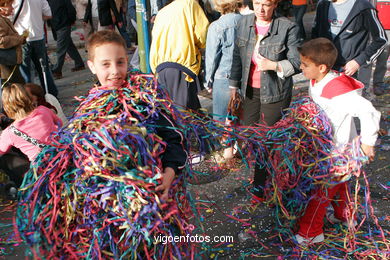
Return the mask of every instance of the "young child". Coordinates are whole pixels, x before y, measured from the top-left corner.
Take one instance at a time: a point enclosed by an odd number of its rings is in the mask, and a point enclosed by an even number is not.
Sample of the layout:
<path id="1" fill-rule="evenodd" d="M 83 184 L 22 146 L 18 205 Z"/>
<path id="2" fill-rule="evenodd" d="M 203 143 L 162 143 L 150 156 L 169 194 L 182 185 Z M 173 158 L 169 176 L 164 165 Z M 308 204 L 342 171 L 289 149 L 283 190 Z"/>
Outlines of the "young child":
<path id="1" fill-rule="evenodd" d="M 301 68 L 305 77 L 310 79 L 309 95 L 311 96 L 315 103 L 321 107 L 329 118 L 333 128 L 335 149 L 338 149 L 351 142 L 357 135 L 353 119 L 355 117 L 359 117 L 361 128 L 360 134 L 361 138 L 361 149 L 370 160 L 374 160 L 374 147 L 377 137 L 377 131 L 379 130 L 380 112 L 377 111 L 370 102 L 361 96 L 361 89 L 365 86 L 360 82 L 345 75 L 339 75 L 330 70 L 336 61 L 337 55 L 337 50 L 331 41 L 325 38 L 318 38 L 305 43 L 298 49 L 300 53 L 301 63 Z M 334 209 L 334 215 L 329 216 L 329 219 L 334 222 L 342 222 L 346 224 L 351 220 L 349 211 L 347 205 L 347 182 L 342 183 L 330 186 L 325 190 L 319 189 L 309 203 L 304 214 L 298 222 L 299 230 L 296 239 L 299 244 L 308 244 L 320 242 L 324 240 L 323 229 L 324 219 L 327 207 L 331 201 Z M 336 202 L 335 196 L 339 197 Z"/>
<path id="2" fill-rule="evenodd" d="M 62 123 L 60 119 L 56 116 L 52 110 L 42 106 L 35 107 L 31 98 L 22 85 L 18 84 L 12 84 L 3 88 L 2 97 L 3 106 L 7 116 L 15 121 L 3 131 L 0 136 L 0 168 L 6 172 L 12 179 L 19 173 L 18 167 L 12 167 L 12 165 L 21 165 L 16 163 L 19 159 L 8 156 L 1 156 L 11 151 L 12 146 L 18 148 L 21 152 L 27 156 L 31 163 L 41 150 L 43 146 L 50 143 L 49 137 Z M 20 180 L 15 183 L 20 186 Z"/>
<path id="3" fill-rule="evenodd" d="M 126 44 L 123 38 L 117 32 L 105 30 L 106 31 L 100 31 L 90 36 L 88 43 L 88 59 L 87 63 L 92 73 L 96 75 L 101 86 L 113 88 L 118 88 L 125 87 L 126 83 L 128 67 L 128 61 Z M 168 199 L 168 194 L 171 184 L 175 177 L 175 173 L 179 173 L 179 170 L 183 168 L 187 159 L 187 154 L 183 147 L 184 140 L 181 134 L 174 130 L 175 125 L 169 115 L 161 112 L 155 122 L 155 127 L 157 135 L 161 137 L 163 141 L 167 143 L 167 147 L 165 151 L 161 156 L 163 165 L 162 181 L 161 185 L 157 186 L 156 190 L 162 192 L 161 199 L 165 200 Z"/>
<path id="4" fill-rule="evenodd" d="M 25 88 L 32 98 L 34 105 L 39 106 L 44 106 L 49 108 L 53 110 L 61 120 L 63 125 L 67 124 L 68 121 L 57 98 L 49 93 L 45 93 L 42 87 L 36 84 L 32 83 L 26 83 L 24 86 Z"/>
<path id="5" fill-rule="evenodd" d="M 53 138 L 53 145 L 41 152 L 24 178 L 23 187 L 18 194 L 20 205 L 17 210 L 17 219 L 19 232 L 28 242 L 36 257 L 49 258 L 63 257 L 68 258 L 102 258 L 148 259 L 153 257 L 159 259 L 169 259 L 168 254 L 180 259 L 184 250 L 188 256 L 194 249 L 185 241 L 167 244 L 154 244 L 153 236 L 161 234 L 187 234 L 188 213 L 190 209 L 184 186 L 186 176 L 180 173 L 187 160 L 184 141 L 180 128 L 176 127 L 171 117 L 171 105 L 156 88 L 153 77 L 144 75 L 133 75 L 127 78 L 128 65 L 127 50 L 124 39 L 114 31 L 102 30 L 91 35 L 88 40 L 88 66 L 100 81 L 89 92 L 76 109 L 67 125 L 60 129 Z M 45 217 L 48 210 L 57 217 L 49 218 Z M 56 239 L 59 235 L 67 239 Z M 38 240 L 29 237 L 43 237 Z M 51 243 L 53 239 L 57 241 L 55 245 Z"/>

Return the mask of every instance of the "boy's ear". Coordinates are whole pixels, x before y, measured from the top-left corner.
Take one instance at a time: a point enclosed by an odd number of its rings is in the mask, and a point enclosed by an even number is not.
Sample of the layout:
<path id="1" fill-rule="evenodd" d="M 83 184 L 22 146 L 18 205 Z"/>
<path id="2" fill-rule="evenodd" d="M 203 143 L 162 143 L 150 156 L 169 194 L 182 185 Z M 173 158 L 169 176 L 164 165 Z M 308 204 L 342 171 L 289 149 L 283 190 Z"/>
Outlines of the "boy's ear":
<path id="1" fill-rule="evenodd" d="M 93 74 L 96 74 L 96 72 L 94 64 L 91 60 L 87 60 L 87 63 L 89 68 Z"/>
<path id="2" fill-rule="evenodd" d="M 319 71 L 322 73 L 327 73 L 328 72 L 328 68 L 327 65 L 323 64 L 322 64 L 320 65 L 319 66 Z"/>

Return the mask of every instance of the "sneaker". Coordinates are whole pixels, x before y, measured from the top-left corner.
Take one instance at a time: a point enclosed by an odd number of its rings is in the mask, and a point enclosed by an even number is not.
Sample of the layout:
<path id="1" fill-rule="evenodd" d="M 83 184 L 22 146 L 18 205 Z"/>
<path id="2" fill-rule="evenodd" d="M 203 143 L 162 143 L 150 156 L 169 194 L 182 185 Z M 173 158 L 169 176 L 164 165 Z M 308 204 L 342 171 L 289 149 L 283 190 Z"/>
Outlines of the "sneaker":
<path id="1" fill-rule="evenodd" d="M 16 200 L 17 198 L 18 189 L 17 188 L 15 183 L 11 181 L 9 181 L 9 182 L 5 184 L 5 190 L 7 198 L 7 199 L 12 200 Z"/>
<path id="2" fill-rule="evenodd" d="M 204 161 L 205 157 L 202 155 L 198 154 L 194 154 L 189 157 L 190 159 L 190 164 L 195 165 L 200 163 Z"/>
<path id="3" fill-rule="evenodd" d="M 324 234 L 322 233 L 314 237 L 305 238 L 299 235 L 300 234 L 295 235 L 295 238 L 296 240 L 299 245 L 310 245 L 315 243 L 319 243 L 324 241 Z"/>
<path id="4" fill-rule="evenodd" d="M 339 219 L 335 217 L 333 212 L 328 212 L 326 216 L 326 217 L 331 224 L 336 224 L 343 223 L 341 224 L 347 227 L 349 226 L 349 225 L 348 221 L 344 221 Z M 357 225 L 357 221 L 355 220 L 354 219 L 353 223 L 356 228 Z"/>

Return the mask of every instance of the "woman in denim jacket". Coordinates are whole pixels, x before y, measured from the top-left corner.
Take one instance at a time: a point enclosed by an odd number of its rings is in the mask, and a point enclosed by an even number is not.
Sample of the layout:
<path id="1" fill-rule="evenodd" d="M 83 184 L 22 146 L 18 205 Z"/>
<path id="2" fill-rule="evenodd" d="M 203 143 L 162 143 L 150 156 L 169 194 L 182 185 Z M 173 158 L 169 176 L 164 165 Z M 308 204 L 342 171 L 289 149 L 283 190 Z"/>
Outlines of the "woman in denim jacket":
<path id="1" fill-rule="evenodd" d="M 210 24 L 207 35 L 205 59 L 205 70 L 206 88 L 213 88 L 213 107 L 214 119 L 220 121 L 224 122 L 227 116 L 227 108 L 230 97 L 229 84 L 229 77 L 232 65 L 234 42 L 236 35 L 237 26 L 241 16 L 237 11 L 240 0 L 214 0 L 215 9 L 223 15 L 217 20 Z"/>
<path id="2" fill-rule="evenodd" d="M 277 6 L 279 0 L 253 0 L 254 14 L 243 16 L 239 23 L 237 33 L 233 55 L 233 64 L 230 76 L 230 86 L 232 94 L 235 94 L 236 89 L 240 89 L 241 93 L 244 98 L 244 103 L 243 120 L 245 125 L 253 125 L 257 123 L 265 123 L 270 126 L 276 123 L 282 117 L 282 110 L 289 106 L 291 99 L 293 82 L 292 76 L 299 72 L 300 60 L 297 48 L 300 43 L 298 26 L 286 18 L 277 16 L 274 12 Z M 254 187 L 253 192 L 256 199 L 261 200 L 266 179 L 266 171 L 256 166 L 253 185 Z"/>

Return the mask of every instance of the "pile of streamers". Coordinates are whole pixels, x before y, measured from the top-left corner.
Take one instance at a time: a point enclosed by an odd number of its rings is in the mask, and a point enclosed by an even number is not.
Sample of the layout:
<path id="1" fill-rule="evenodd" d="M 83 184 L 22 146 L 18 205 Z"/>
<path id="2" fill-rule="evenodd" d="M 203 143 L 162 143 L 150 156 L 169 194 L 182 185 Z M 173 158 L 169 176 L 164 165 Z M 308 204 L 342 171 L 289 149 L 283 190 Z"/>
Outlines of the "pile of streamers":
<path id="1" fill-rule="evenodd" d="M 172 185 L 171 192 L 172 199 L 162 203 L 155 189 L 160 183 L 162 164 L 160 157 L 166 146 L 161 140 L 149 127 L 160 110 L 152 100 L 159 100 L 153 78 L 139 77 L 131 79 L 132 83 L 117 89 L 106 87 L 96 87 L 85 97 L 67 125 L 55 135 L 52 145 L 41 152 L 26 175 L 19 194 L 20 200 L 17 211 L 17 225 L 22 237 L 30 246 L 34 257 L 39 258 L 54 259 L 58 258 L 69 259 L 87 258 L 92 259 L 111 258 L 170 259 L 193 255 L 193 246 L 184 240 L 174 243 L 155 243 L 158 237 L 188 235 L 191 225 L 187 224 L 190 208 L 187 201 L 183 183 L 184 174 L 178 177 Z"/>
<path id="2" fill-rule="evenodd" d="M 160 182 L 162 164 L 160 157 L 165 148 L 164 142 L 152 131 L 153 119 L 157 113 L 163 112 L 172 116 L 177 124 L 176 128 L 185 138 L 190 161 L 193 155 L 213 157 L 213 153 L 218 152 L 235 143 L 239 143 L 238 153 L 244 165 L 251 168 L 256 164 L 267 169 L 271 177 L 265 188 L 267 203 L 275 205 L 274 210 L 278 232 L 291 237 L 296 219 L 302 215 L 314 189 L 319 186 L 345 181 L 353 175 L 359 176 L 363 158 L 354 147 L 351 153 L 333 151 L 331 124 L 322 111 L 307 97 L 296 101 L 285 112 L 282 119 L 273 126 L 258 125 L 253 127 L 228 126 L 213 120 L 203 112 L 190 111 L 174 106 L 162 89 L 157 87 L 152 76 L 132 74 L 127 85 L 117 89 L 102 87 L 92 89 L 87 97 L 81 99 L 81 103 L 67 125 L 54 136 L 52 146 L 45 148 L 40 154 L 25 177 L 19 196 L 20 201 L 17 212 L 17 226 L 22 237 L 30 246 L 35 258 L 72 258 L 189 259 L 199 256 L 196 246 L 184 239 L 174 243 L 156 243 L 156 237 L 177 236 L 186 236 L 196 232 L 204 232 L 199 221 L 201 214 L 185 189 L 187 180 L 211 173 L 197 171 L 190 163 L 186 171 L 175 180 L 172 187 L 171 200 L 162 203 L 154 189 Z M 215 159 L 215 169 L 224 167 Z M 344 172 L 335 178 L 335 172 Z M 193 224 L 200 228 L 193 231 Z M 204 243 L 200 248 L 208 248 Z"/>

